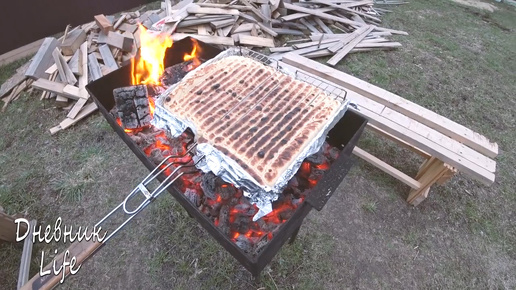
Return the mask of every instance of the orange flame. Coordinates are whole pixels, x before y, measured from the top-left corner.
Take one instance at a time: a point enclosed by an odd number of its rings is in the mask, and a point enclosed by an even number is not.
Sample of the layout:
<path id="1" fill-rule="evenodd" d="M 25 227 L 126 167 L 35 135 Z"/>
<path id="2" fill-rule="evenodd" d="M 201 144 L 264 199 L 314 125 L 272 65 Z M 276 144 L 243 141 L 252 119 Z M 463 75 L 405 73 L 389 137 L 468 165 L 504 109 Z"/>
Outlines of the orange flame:
<path id="1" fill-rule="evenodd" d="M 145 27 L 139 24 L 140 32 L 140 41 L 141 45 L 140 52 L 140 59 L 136 62 L 134 58 L 131 61 L 131 67 L 132 85 L 145 84 L 152 84 L 159 85 L 160 83 L 159 79 L 164 71 L 164 66 L 163 62 L 165 55 L 166 49 L 172 46 L 173 42 L 169 36 L 149 32 Z"/>
<path id="2" fill-rule="evenodd" d="M 201 62 L 198 57 L 198 55 L 201 51 L 201 47 L 198 44 L 197 40 L 192 38 L 193 46 L 192 50 L 190 54 L 185 54 L 183 58 L 184 61 L 187 61 L 192 60 L 192 63 L 188 66 L 188 70 L 191 70 L 197 67 L 201 64 Z"/>

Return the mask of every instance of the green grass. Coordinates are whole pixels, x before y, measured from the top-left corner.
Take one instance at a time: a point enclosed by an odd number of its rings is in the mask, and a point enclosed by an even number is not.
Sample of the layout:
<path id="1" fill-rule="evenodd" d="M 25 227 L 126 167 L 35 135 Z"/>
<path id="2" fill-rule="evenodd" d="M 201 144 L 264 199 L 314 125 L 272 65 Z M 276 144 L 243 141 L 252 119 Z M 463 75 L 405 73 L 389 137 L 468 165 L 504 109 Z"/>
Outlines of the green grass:
<path id="1" fill-rule="evenodd" d="M 378 203 L 375 201 L 366 201 L 362 206 L 362 208 L 366 211 L 371 213 L 375 213 L 377 211 Z"/>
<path id="2" fill-rule="evenodd" d="M 516 13 L 514 8 L 500 4 L 494 13 L 487 13 L 447 1 L 429 0 L 412 0 L 410 4 L 388 8 L 395 11 L 382 17 L 382 26 L 408 31 L 410 36 L 393 37 L 404 45 L 396 51 L 353 54 L 346 57 L 338 68 L 409 99 L 485 135 L 500 145 L 495 185 L 487 187 L 460 173 L 445 185 L 432 188 L 429 198 L 414 209 L 404 202 L 409 188 L 375 168 L 359 161 L 321 212 L 313 211 L 306 220 L 295 243 L 284 246 L 262 273 L 260 282 L 254 280 L 249 273 L 193 220 L 171 196 L 163 195 L 138 216 L 60 288 L 67 289 L 97 288 L 166 289 L 383 289 L 514 289 L 516 285 L 516 231 L 514 211 L 516 204 L 516 179 L 514 173 L 516 138 L 515 122 L 516 104 L 514 99 L 516 72 Z M 40 102 L 36 95 L 24 94 L 1 114 L 0 163 L 0 205 L 10 214 L 23 213 L 45 224 L 52 223 L 60 215 L 66 225 L 91 226 L 119 203 L 148 172 L 98 113 L 52 137 L 47 130 L 59 123 L 67 113 L 53 108 L 51 101 Z M 423 159 L 367 131 L 360 140 L 359 146 L 406 173 L 414 175 Z M 0 289 L 15 288 L 21 246 L 3 243 L 0 247 Z M 62 250 L 69 245 L 35 244 L 30 275 L 37 274 L 41 251 L 53 252 L 56 247 Z M 22 62 L 0 68 L 0 82 L 5 81 Z M 125 217 L 118 215 L 105 228 L 111 230 Z"/>

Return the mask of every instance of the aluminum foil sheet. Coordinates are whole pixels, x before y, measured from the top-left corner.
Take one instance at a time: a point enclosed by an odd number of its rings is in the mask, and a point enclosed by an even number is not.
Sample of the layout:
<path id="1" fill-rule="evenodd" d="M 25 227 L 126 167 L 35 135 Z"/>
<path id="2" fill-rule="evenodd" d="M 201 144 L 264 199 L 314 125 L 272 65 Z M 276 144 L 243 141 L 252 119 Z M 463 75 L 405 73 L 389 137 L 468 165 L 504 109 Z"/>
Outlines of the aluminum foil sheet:
<path id="1" fill-rule="evenodd" d="M 272 187 L 261 185 L 245 170 L 235 161 L 218 150 L 211 145 L 206 143 L 198 144 L 194 159 L 197 160 L 204 155 L 203 160 L 196 167 L 206 173 L 211 171 L 225 181 L 233 184 L 237 187 L 243 189 L 244 195 L 250 199 L 251 203 L 256 204 L 259 209 L 258 213 L 253 217 L 253 222 L 264 216 L 272 211 L 272 202 L 276 200 L 289 181 L 297 172 L 305 158 L 318 152 L 322 146 L 328 132 L 342 117 L 345 113 L 349 103 L 347 100 L 343 100 L 339 108 L 334 115 L 329 118 L 330 121 L 317 134 L 312 140 L 310 144 L 306 146 L 298 157 L 279 178 L 276 184 Z M 177 118 L 163 106 L 164 100 L 179 83 L 170 87 L 162 94 L 157 98 L 152 124 L 157 127 L 163 129 L 168 130 L 172 136 L 177 137 L 189 127 L 195 135 L 197 131 L 192 121 Z M 235 47 L 224 51 L 212 59 L 207 61 L 186 75 L 182 80 L 186 80 L 192 76 L 196 70 L 201 69 L 205 66 L 227 57 L 236 55 L 249 57 L 264 64 L 274 67 L 281 72 L 290 76 L 296 79 L 296 73 L 285 69 L 279 66 L 277 62 L 262 55 L 244 48 Z M 298 78 L 297 79 L 306 81 L 306 76 L 304 79 Z"/>

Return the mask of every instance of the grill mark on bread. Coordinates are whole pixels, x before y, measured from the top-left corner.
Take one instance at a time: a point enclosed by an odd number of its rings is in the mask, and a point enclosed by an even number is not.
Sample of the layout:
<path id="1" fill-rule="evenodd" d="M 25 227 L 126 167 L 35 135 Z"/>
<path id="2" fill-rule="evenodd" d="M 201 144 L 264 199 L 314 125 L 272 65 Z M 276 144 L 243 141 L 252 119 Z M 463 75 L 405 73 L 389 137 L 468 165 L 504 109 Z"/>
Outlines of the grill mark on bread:
<path id="1" fill-rule="evenodd" d="M 230 110 L 230 112 L 226 115 L 224 119 L 218 121 L 206 129 L 209 130 L 216 128 L 216 124 L 219 125 L 222 123 L 226 123 L 231 122 L 237 111 L 241 108 L 245 107 L 245 104 L 255 100 L 255 98 L 260 96 L 259 92 L 264 89 L 264 85 L 260 85 L 263 81 L 267 80 L 269 76 L 263 73 L 262 75 L 253 79 L 255 79 L 250 85 L 246 86 L 243 90 L 238 93 L 240 96 L 242 98 L 233 102 L 226 102 L 226 100 L 221 100 L 226 104 L 225 109 L 220 109 L 218 112 L 222 110 Z M 208 122 L 205 122 L 201 125 L 205 126 L 209 126 Z M 263 88 L 257 87 L 255 86 L 259 85 Z"/>
<path id="2" fill-rule="evenodd" d="M 267 126 L 259 130 L 259 131 L 246 145 L 246 147 L 251 148 L 251 145 L 255 144 L 254 145 L 252 150 L 258 150 L 261 144 L 266 141 L 268 131 L 274 129 L 268 126 Z M 303 101 L 309 99 L 316 96 L 313 95 L 311 89 L 308 93 L 304 93 L 303 88 L 307 85 L 303 83 L 298 83 L 301 85 L 302 89 L 296 93 L 295 98 L 302 97 L 295 106 L 299 106 L 303 109 L 307 104 Z M 285 118 L 282 115 L 286 112 L 281 111 L 274 116 L 280 115 L 282 120 Z M 289 112 L 295 108 L 285 108 Z M 275 128 L 282 128 L 276 125 Z"/>
<path id="3" fill-rule="evenodd" d="M 281 119 L 281 111 L 273 111 L 274 115 L 269 114 L 264 116 L 269 116 L 265 120 L 262 114 L 256 126 L 259 129 L 250 138 L 241 140 L 246 143 L 244 143 L 239 147 L 236 148 L 239 153 L 245 153 L 247 149 L 251 148 L 252 145 L 262 136 L 268 132 L 270 128 L 266 125 L 270 124 L 271 120 L 277 119 L 278 115 Z M 279 101 L 280 104 L 273 104 L 268 108 L 272 110 L 279 107 L 279 105 L 283 105 L 285 108 L 293 103 L 295 104 L 298 100 L 303 94 L 300 90 L 296 95 L 288 94 L 284 92 L 283 88 L 280 93 L 283 93 L 282 97 Z M 297 91 L 296 89 L 300 87 L 300 83 L 298 83 L 290 89 Z M 287 102 L 283 104 L 284 98 L 287 98 Z M 259 149 L 254 148 L 255 151 Z M 246 156 L 249 158 L 251 156 Z"/>
<path id="4" fill-rule="evenodd" d="M 178 101 L 178 105 L 182 106 L 186 106 L 193 103 L 198 100 L 202 100 L 206 98 L 202 94 L 203 93 L 210 92 L 212 91 L 210 87 L 213 86 L 213 82 L 208 80 L 204 77 L 201 76 L 197 78 L 198 85 L 189 88 L 185 88 L 181 91 L 185 94 L 183 95 L 189 94 L 189 97 L 181 97 Z M 222 82 L 232 82 L 233 75 L 228 74 L 224 74 L 224 70 L 220 70 L 219 72 L 214 75 L 214 79 L 216 79 Z M 244 73 L 246 65 L 240 64 L 235 68 L 243 73 Z M 197 94 L 200 90 L 201 94 Z M 184 94 L 176 94 L 181 96 Z"/>
<path id="5" fill-rule="evenodd" d="M 286 153 L 281 150 L 283 148 L 290 142 L 276 144 L 280 139 L 293 140 L 292 138 L 297 124 L 302 124 L 306 122 L 310 119 L 309 115 L 298 114 L 302 109 L 302 107 L 298 106 L 291 108 L 287 111 L 282 112 L 284 115 L 281 121 L 275 126 L 270 129 L 271 131 L 277 128 L 281 129 L 276 134 L 267 132 L 262 135 L 256 134 L 262 137 L 255 143 L 253 148 L 245 152 L 245 156 L 254 160 L 259 164 L 263 164 L 267 169 L 266 172 L 270 175 L 277 170 L 285 168 L 289 164 L 285 164 L 285 162 L 277 163 L 277 167 L 270 166 L 271 161 L 278 160 L 279 156 L 288 156 L 287 159 L 300 153 L 303 149 L 302 144 L 297 144 L 297 149 Z M 256 150 L 260 150 L 266 154 L 261 158 L 258 156 L 251 157 Z M 317 97 L 310 93 L 309 92 L 309 97 L 304 99 L 304 100 Z M 301 102 L 301 106 L 306 106 L 306 103 Z"/>
<path id="6" fill-rule="evenodd" d="M 234 97 L 229 94 L 224 94 L 229 90 L 234 90 L 234 87 L 228 85 L 227 89 L 222 90 L 218 93 L 216 92 L 212 95 L 210 95 L 210 102 L 195 107 L 191 109 L 187 108 L 185 109 L 190 112 L 194 115 L 197 115 L 199 120 L 206 120 L 206 114 L 217 118 L 223 117 L 224 113 L 219 112 L 228 108 L 227 106 L 224 106 L 225 109 L 221 109 L 214 114 L 212 110 L 208 109 L 221 104 L 234 104 L 238 102 L 238 97 Z M 244 79 L 244 80 L 261 77 L 259 76 L 251 75 L 247 74 Z M 229 81 L 230 85 L 234 81 Z M 226 86 L 223 87 L 226 88 Z"/>
<path id="7" fill-rule="evenodd" d="M 292 78 L 286 78 L 281 81 L 280 85 L 269 94 L 261 103 L 250 109 L 250 110 L 258 111 L 250 117 L 249 120 L 244 123 L 238 124 L 237 122 L 233 123 L 231 127 L 229 127 L 227 131 L 232 132 L 236 132 L 241 126 L 241 131 L 243 135 L 241 136 L 240 143 L 244 142 L 256 134 L 259 129 L 259 127 L 263 125 L 262 122 L 259 122 L 269 109 L 273 107 L 276 103 L 280 103 L 277 105 L 287 105 L 289 99 L 283 87 L 287 85 L 292 82 Z M 225 144 L 230 146 L 237 141 Z M 273 97 L 279 94 L 280 95 L 277 99 Z M 234 148 L 239 149 L 239 147 L 231 147 Z M 253 114 L 253 111 L 248 114 Z"/>
<path id="8" fill-rule="evenodd" d="M 318 128 L 324 122 L 328 119 L 327 115 L 322 112 L 314 116 L 304 116 L 298 119 L 294 119 L 285 126 L 280 126 L 280 128 L 284 128 L 277 135 L 282 136 L 287 140 L 293 140 L 284 144 L 279 144 L 275 145 L 271 144 L 267 144 L 263 150 L 269 154 L 264 160 L 272 163 L 271 165 L 269 162 L 270 168 L 282 168 L 290 165 L 291 156 L 291 152 L 295 152 L 303 144 L 308 140 L 314 137 L 317 132 L 314 129 Z M 291 130 L 300 122 L 305 123 L 305 126 L 299 131 Z M 276 153 L 280 155 L 273 159 L 273 158 Z"/>
<path id="9" fill-rule="evenodd" d="M 280 175 L 294 160 L 320 128 L 339 103 L 329 97 L 319 89 L 278 72 L 255 61 L 242 57 L 229 57 L 205 67 L 196 72 L 196 79 L 189 82 L 180 83 L 174 91 L 182 92 L 180 102 L 186 102 L 191 107 L 171 107 L 168 102 L 166 107 L 180 115 L 185 113 L 180 110 L 187 110 L 198 130 L 198 141 L 211 144 L 242 167 L 260 184 L 272 186 Z M 243 89 L 240 80 L 250 78 L 253 84 L 263 85 L 241 103 L 236 97 L 245 98 L 248 93 L 235 96 L 233 92 L 251 91 L 252 84 Z M 197 94 L 199 86 L 209 90 L 217 83 L 219 84 L 211 97 L 205 93 Z M 239 104 L 227 117 L 219 121 L 222 116 L 232 108 L 235 103 Z M 271 82 L 275 80 L 279 83 L 278 90 L 271 91 L 274 86 Z M 264 83 L 258 81 L 257 72 L 263 79 L 272 78 Z M 204 100 L 204 106 L 199 106 L 194 100 Z M 247 75 L 236 71 L 243 67 Z M 322 96 L 318 97 L 316 92 L 322 92 Z M 230 74 L 230 82 L 225 79 Z M 309 104 L 315 98 L 314 104 Z"/>
<path id="10" fill-rule="evenodd" d="M 256 117 L 259 113 L 253 109 L 255 106 L 259 106 L 262 102 L 274 99 L 274 93 L 278 89 L 271 91 L 264 88 L 259 89 L 252 93 L 249 97 L 246 103 L 239 104 L 232 113 L 232 117 L 230 123 L 226 122 L 227 127 L 223 125 L 220 127 L 225 129 L 223 133 L 222 133 L 224 137 L 230 137 L 230 140 L 236 141 L 237 136 L 243 134 L 246 130 L 249 121 L 251 117 Z M 220 124 L 214 124 L 210 129 L 218 126 Z M 274 82 L 274 86 L 278 82 L 283 80 L 281 79 Z M 250 118 L 246 121 L 241 119 L 246 117 Z M 248 102 L 251 106 L 245 106 Z M 284 79 L 288 81 L 288 77 Z M 228 141 L 232 144 L 234 142 Z"/>

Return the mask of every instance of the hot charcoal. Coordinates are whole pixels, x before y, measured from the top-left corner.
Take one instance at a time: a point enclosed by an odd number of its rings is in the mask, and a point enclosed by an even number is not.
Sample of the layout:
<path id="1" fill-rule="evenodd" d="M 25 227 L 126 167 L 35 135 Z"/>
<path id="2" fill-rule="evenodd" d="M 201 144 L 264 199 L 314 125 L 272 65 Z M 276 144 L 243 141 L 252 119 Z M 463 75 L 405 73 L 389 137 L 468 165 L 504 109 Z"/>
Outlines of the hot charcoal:
<path id="1" fill-rule="evenodd" d="M 211 172 L 207 173 L 200 172 L 182 176 L 179 183 L 179 187 L 191 203 L 212 220 L 215 226 L 226 235 L 239 247 L 246 253 L 252 256 L 258 255 L 284 223 L 291 217 L 326 171 L 338 156 L 338 150 L 326 143 L 319 152 L 306 159 L 299 170 L 273 204 L 273 211 L 255 222 L 251 221 L 253 217 L 259 210 L 244 197 L 242 190 L 224 181 Z M 164 131 L 151 127 L 143 130 L 126 132 L 140 147 L 143 151 L 154 163 L 158 164 L 165 158 L 171 155 L 175 156 L 184 154 L 193 139 L 192 131 L 187 131 L 177 138 L 173 138 Z M 190 161 L 191 157 L 182 157 L 175 160 Z"/>

